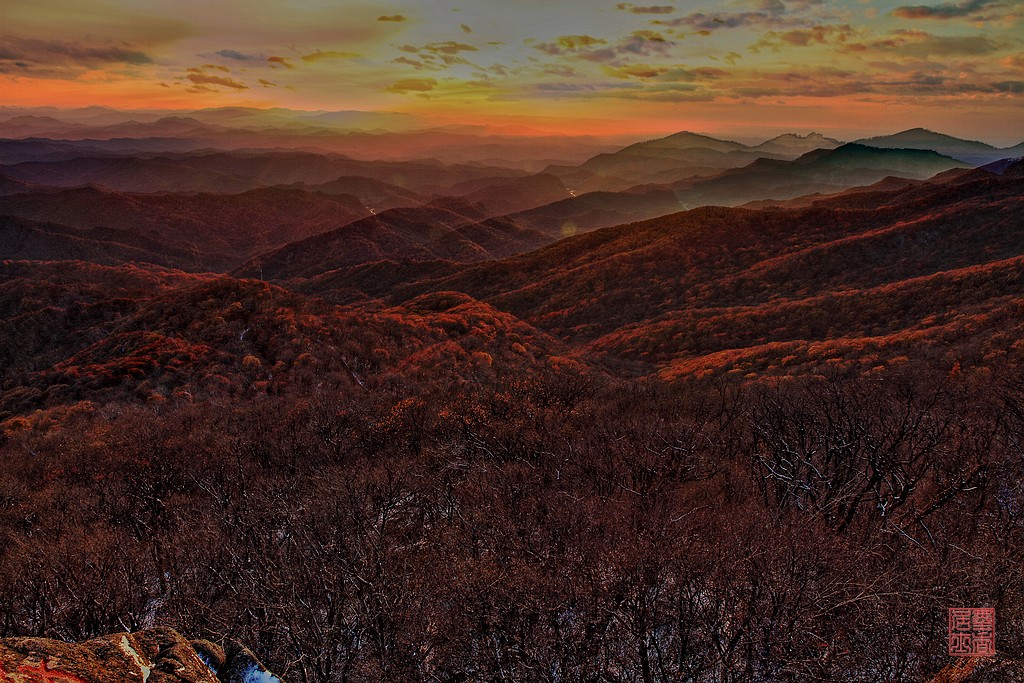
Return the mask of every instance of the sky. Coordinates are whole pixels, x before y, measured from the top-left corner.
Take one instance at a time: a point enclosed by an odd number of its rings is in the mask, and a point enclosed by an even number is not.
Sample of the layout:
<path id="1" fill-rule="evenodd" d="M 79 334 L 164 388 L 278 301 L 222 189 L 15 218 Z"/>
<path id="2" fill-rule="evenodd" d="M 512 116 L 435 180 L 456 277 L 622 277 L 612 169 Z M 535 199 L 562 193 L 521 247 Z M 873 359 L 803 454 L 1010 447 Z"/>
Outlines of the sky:
<path id="1" fill-rule="evenodd" d="M 594 0 L 394 0 L 387 2 L 297 0 L 0 0 L 0 102 L 6 105 L 181 109 L 244 105 L 300 109 L 388 111 L 417 114 L 433 124 L 519 125 L 546 132 L 613 134 L 690 130 L 739 136 L 813 130 L 840 137 L 886 133 L 917 126 L 1001 144 L 1024 140 L 1024 0 L 964 0 L 919 4 L 865 0 L 731 0 L 716 3 L 657 0 L 655 4 Z"/>

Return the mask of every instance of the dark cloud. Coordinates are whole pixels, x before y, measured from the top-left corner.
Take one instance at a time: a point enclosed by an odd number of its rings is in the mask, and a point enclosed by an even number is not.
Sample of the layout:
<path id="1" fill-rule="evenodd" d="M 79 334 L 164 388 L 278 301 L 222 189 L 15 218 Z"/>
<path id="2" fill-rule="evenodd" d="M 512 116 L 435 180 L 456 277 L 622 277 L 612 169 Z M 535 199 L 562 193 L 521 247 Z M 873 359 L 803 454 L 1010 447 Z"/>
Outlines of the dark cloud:
<path id="1" fill-rule="evenodd" d="M 76 65 L 86 67 L 92 67 L 118 63 L 134 65 L 150 64 L 154 62 L 147 54 L 124 45 L 89 45 L 78 42 L 33 39 L 7 35 L 2 35 L 0 39 L 0 60 L 19 60 L 29 66 L 34 64 L 45 65 Z"/>
<path id="2" fill-rule="evenodd" d="M 699 85 L 691 83 L 665 83 L 645 84 L 621 82 L 582 83 L 562 82 L 541 83 L 535 86 L 535 92 L 549 97 L 564 98 L 609 99 L 622 99 L 665 102 L 708 101 L 715 99 L 715 94 Z"/>
<path id="3" fill-rule="evenodd" d="M 926 5 L 906 6 L 897 7 L 890 13 L 894 16 L 909 19 L 938 19 L 942 20 L 968 16 L 992 6 L 997 6 L 1004 3 L 990 0 L 968 0 L 958 3 L 947 3 L 931 6 Z"/>
<path id="4" fill-rule="evenodd" d="M 198 86 L 204 86 L 217 85 L 230 88 L 237 90 L 245 90 L 250 88 L 244 83 L 235 80 L 231 78 L 204 73 L 197 69 L 189 69 L 186 77 L 189 81 Z"/>
<path id="5" fill-rule="evenodd" d="M 383 22 L 403 22 L 407 20 L 406 16 L 398 14 L 393 15 L 389 15 L 379 16 L 376 21 Z"/>
<path id="6" fill-rule="evenodd" d="M 425 68 L 442 68 L 440 67 L 435 67 L 422 61 L 409 58 L 410 57 L 401 56 L 392 60 L 393 63 L 408 65 L 418 70 L 421 70 Z"/>
<path id="7" fill-rule="evenodd" d="M 465 24 L 460 24 L 460 27 L 464 33 L 473 33 L 472 29 L 467 25 Z"/>
<path id="8" fill-rule="evenodd" d="M 392 62 L 406 64 L 418 69 L 443 70 L 447 66 L 463 64 L 477 67 L 459 54 L 463 53 L 480 51 L 475 46 L 454 41 L 441 41 L 422 46 L 404 45 L 399 45 L 398 50 L 415 55 L 417 59 L 399 57 Z"/>
<path id="9" fill-rule="evenodd" d="M 65 56 L 74 61 L 83 64 L 115 63 L 140 64 L 150 64 L 153 60 L 142 52 L 115 47 L 100 48 L 94 47 L 83 47 L 69 44 L 51 43 L 45 49 L 49 52 L 56 55 Z"/>
<path id="10" fill-rule="evenodd" d="M 278 85 L 275 83 L 267 80 L 260 78 L 262 79 L 258 79 L 258 82 L 264 87 L 275 87 Z"/>
<path id="11" fill-rule="evenodd" d="M 460 43 L 453 41 L 445 41 L 441 42 L 437 42 L 426 45 L 419 49 L 429 52 L 452 55 L 465 51 L 477 52 L 478 48 L 464 43 Z"/>
<path id="12" fill-rule="evenodd" d="M 649 87 L 639 91 L 621 91 L 613 95 L 618 98 L 658 102 L 709 102 L 716 99 L 716 93 L 696 85 L 684 84 L 667 84 L 653 87 Z"/>
<path id="13" fill-rule="evenodd" d="M 263 61 L 265 57 L 258 55 L 252 55 L 243 53 L 233 49 L 225 49 L 214 52 L 217 55 L 229 59 L 240 61 Z"/>
<path id="14" fill-rule="evenodd" d="M 801 28 L 782 32 L 770 31 L 765 34 L 750 48 L 755 52 L 763 48 L 777 50 L 784 46 L 804 47 L 816 44 L 844 43 L 856 34 L 850 25 L 836 25 L 826 24 L 805 28 Z"/>
<path id="15" fill-rule="evenodd" d="M 726 28 L 756 27 L 775 28 L 810 26 L 815 23 L 807 19 L 789 16 L 780 11 L 773 9 L 763 11 L 754 11 L 734 13 L 723 13 L 709 14 L 698 12 L 668 20 L 657 20 L 652 23 L 657 25 L 680 28 L 687 28 L 697 31 L 707 31 L 711 32 Z"/>
<path id="16" fill-rule="evenodd" d="M 417 78 L 401 79 L 388 86 L 387 90 L 398 93 L 416 92 L 421 93 L 433 90 L 437 84 L 437 80 L 432 78 L 419 79 Z"/>
<path id="17" fill-rule="evenodd" d="M 609 69 L 611 75 L 621 78 L 630 78 L 651 79 L 656 78 L 664 72 L 664 68 L 645 65 L 634 65 L 623 67 Z"/>
<path id="18" fill-rule="evenodd" d="M 607 41 L 603 39 L 594 37 L 587 35 L 566 35 L 558 38 L 552 43 L 545 42 L 534 44 L 534 48 L 551 55 L 563 55 L 576 52 L 600 45 L 606 45 Z"/>
<path id="19" fill-rule="evenodd" d="M 570 66 L 552 64 L 543 66 L 543 72 L 547 74 L 553 75 L 565 78 L 573 78 L 583 76 L 580 72 Z"/>
<path id="20" fill-rule="evenodd" d="M 996 91 L 1006 93 L 1024 93 L 1024 81 L 1016 80 L 1010 81 L 993 82 L 992 86 Z"/>
<path id="21" fill-rule="evenodd" d="M 574 35 L 562 36 L 553 42 L 544 42 L 533 45 L 534 48 L 549 55 L 567 57 L 599 63 L 611 63 L 624 57 L 666 55 L 675 44 L 659 32 L 647 30 L 634 32 L 611 45 L 607 40 L 586 35 Z"/>
<path id="22" fill-rule="evenodd" d="M 628 11 L 635 14 L 667 14 L 674 13 L 677 9 L 673 6 L 664 5 L 652 6 L 636 6 L 629 3 L 620 3 L 615 7 L 618 9 Z"/>
<path id="23" fill-rule="evenodd" d="M 989 55 L 999 51 L 1003 47 L 1001 43 L 984 35 L 962 36 L 941 36 L 919 30 L 905 29 L 891 32 L 885 37 L 866 42 L 847 43 L 839 49 L 845 52 L 863 52 L 878 51 L 911 57 L 921 57 L 976 56 Z"/>
<path id="24" fill-rule="evenodd" d="M 664 54 L 673 43 L 656 31 L 643 30 L 634 32 L 616 45 L 616 51 L 620 53 L 629 53 L 635 55 L 648 55 L 653 53 Z"/>
<path id="25" fill-rule="evenodd" d="M 710 81 L 719 79 L 728 75 L 726 70 L 710 67 L 689 68 L 684 65 L 674 65 L 668 66 L 656 65 L 636 64 L 619 67 L 609 67 L 606 72 L 618 78 L 650 80 L 679 83 L 684 82 Z"/>
<path id="26" fill-rule="evenodd" d="M 568 92 L 595 91 L 597 88 L 597 84 L 585 83 L 547 82 L 549 83 L 541 83 L 537 84 L 536 89 L 543 92 Z"/>
<path id="27" fill-rule="evenodd" d="M 14 73 L 35 78 L 62 80 L 76 79 L 87 71 L 125 65 L 131 67 L 146 66 L 154 62 L 146 53 L 134 49 L 126 43 L 110 44 L 91 44 L 69 41 L 32 39 L 9 35 L 0 35 L 0 73 Z"/>

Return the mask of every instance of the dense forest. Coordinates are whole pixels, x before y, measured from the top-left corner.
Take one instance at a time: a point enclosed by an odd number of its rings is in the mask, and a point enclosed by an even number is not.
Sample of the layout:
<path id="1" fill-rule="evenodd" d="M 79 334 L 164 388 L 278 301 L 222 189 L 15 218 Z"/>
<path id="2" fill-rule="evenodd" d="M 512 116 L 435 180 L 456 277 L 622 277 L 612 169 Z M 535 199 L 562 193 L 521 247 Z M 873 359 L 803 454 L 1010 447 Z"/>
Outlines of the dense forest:
<path id="1" fill-rule="evenodd" d="M 985 603 L 999 609 L 1001 652 L 1019 653 L 1022 596 L 1024 380 L 1018 373 L 943 372 L 911 362 L 893 372 L 860 379 L 827 372 L 775 387 L 617 379 L 555 356 L 503 368 L 465 341 L 423 360 L 420 378 L 369 369 L 358 384 L 338 365 L 333 380 L 306 381 L 274 396 L 255 389 L 261 369 L 244 359 L 234 386 L 199 400 L 182 391 L 168 400 L 79 401 L 5 422 L 0 515 L 5 540 L 0 585 L 4 609 L 0 635 L 40 634 L 69 640 L 163 624 L 209 638 L 237 637 L 251 644 L 287 680 L 610 680 L 615 681 L 920 680 L 945 665 L 945 610 L 951 605 Z M 1009 680 L 1000 668 L 981 680 Z"/>

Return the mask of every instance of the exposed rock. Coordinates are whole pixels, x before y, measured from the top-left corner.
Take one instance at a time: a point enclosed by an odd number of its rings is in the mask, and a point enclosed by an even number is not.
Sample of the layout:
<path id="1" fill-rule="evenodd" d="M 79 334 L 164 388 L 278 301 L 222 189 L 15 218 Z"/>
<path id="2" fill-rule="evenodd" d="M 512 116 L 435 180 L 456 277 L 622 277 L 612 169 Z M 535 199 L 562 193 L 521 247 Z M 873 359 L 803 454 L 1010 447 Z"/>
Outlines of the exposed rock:
<path id="1" fill-rule="evenodd" d="M 223 648 L 208 641 L 189 641 L 171 628 L 157 628 L 132 633 L 118 633 L 75 644 L 40 638 L 13 638 L 0 640 L 0 683 L 242 683 L 282 683 L 280 679 L 266 670 L 253 653 L 237 642 L 228 641 Z"/>

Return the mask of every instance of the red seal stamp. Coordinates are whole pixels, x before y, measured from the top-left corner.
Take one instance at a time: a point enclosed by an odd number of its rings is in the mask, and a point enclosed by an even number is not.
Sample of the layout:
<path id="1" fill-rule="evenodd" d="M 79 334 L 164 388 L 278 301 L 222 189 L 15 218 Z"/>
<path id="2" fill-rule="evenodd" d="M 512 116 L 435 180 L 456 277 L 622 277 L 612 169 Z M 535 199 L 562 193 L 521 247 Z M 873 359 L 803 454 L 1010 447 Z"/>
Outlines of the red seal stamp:
<path id="1" fill-rule="evenodd" d="M 965 656 L 970 657 L 995 655 L 995 608 L 950 608 L 948 616 L 948 652 L 950 656 Z"/>

